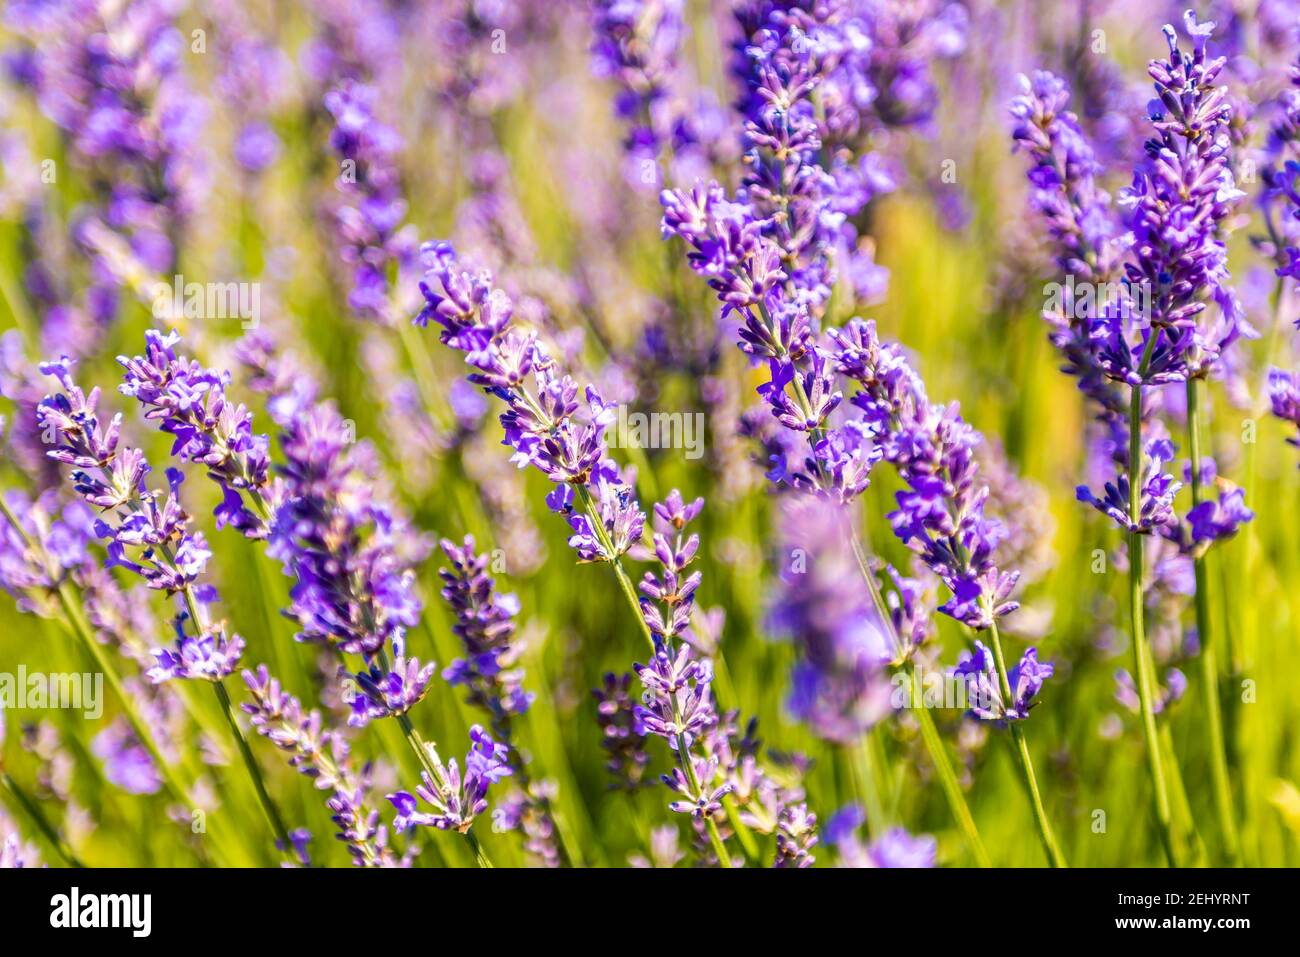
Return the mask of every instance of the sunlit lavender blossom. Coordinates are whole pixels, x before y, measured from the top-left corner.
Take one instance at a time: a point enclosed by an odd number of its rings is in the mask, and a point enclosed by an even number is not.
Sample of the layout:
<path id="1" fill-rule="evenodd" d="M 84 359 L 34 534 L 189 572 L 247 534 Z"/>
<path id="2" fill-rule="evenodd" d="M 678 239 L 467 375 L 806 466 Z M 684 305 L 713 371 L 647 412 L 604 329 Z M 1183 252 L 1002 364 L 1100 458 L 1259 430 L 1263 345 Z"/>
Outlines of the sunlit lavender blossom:
<path id="1" fill-rule="evenodd" d="M 174 349 L 181 337 L 175 331 L 165 334 L 150 329 L 146 334 L 146 354 L 132 358 L 120 355 L 117 359 L 127 372 L 118 391 L 139 401 L 146 411 L 145 417 L 158 423 L 160 430 L 175 437 L 172 453 L 184 461 L 203 465 L 222 490 L 223 500 L 214 512 L 219 529 L 227 522 L 251 539 L 264 538 L 268 532 L 267 523 L 257 510 L 265 511 L 264 499 L 269 481 L 268 439 L 252 430 L 252 414 L 242 405 L 233 404 L 225 394 L 231 378 L 228 372 L 205 368 L 195 361 L 179 357 Z M 244 495 L 256 504 L 256 511 L 245 504 Z"/>
<path id="2" fill-rule="evenodd" d="M 415 826 L 431 826 L 441 830 L 468 831 L 476 817 L 488 808 L 486 796 L 489 786 L 512 774 L 506 746 L 496 742 L 478 725 L 470 729 L 471 746 L 466 756 L 464 778 L 454 757 L 444 766 L 434 757 L 440 780 L 435 781 L 426 770 L 421 773 L 423 783 L 416 788 L 415 794 L 433 809 L 433 813 L 421 811 L 415 795 L 402 790 L 387 796 L 397 812 L 393 826 L 400 832 Z"/>
<path id="3" fill-rule="evenodd" d="M 817 818 L 804 803 L 783 808 L 778 822 L 775 867 L 780 868 L 810 868 L 816 860 L 810 850 L 818 843 L 816 824 Z"/>
<path id="4" fill-rule="evenodd" d="M 1112 519 L 1123 529 L 1129 532 L 1148 534 L 1176 522 L 1173 505 L 1175 496 L 1182 486 L 1173 476 L 1163 471 L 1163 466 L 1174 458 L 1174 446 L 1168 439 L 1149 439 L 1144 448 L 1139 518 L 1134 523 L 1129 516 L 1129 476 L 1122 474 L 1114 481 L 1106 484 L 1103 497 L 1096 497 L 1086 485 L 1077 487 L 1077 499 L 1089 504 Z"/>
<path id="5" fill-rule="evenodd" d="M 387 323 L 393 319 L 393 291 L 389 288 L 390 272 L 410 264 L 415 256 L 414 227 L 403 225 L 408 205 L 403 197 L 396 155 L 403 145 L 398 133 L 375 117 L 377 89 L 349 80 L 327 93 L 323 101 L 336 122 L 329 142 L 344 166 L 336 182 L 345 199 L 335 210 L 342 259 L 352 270 L 352 284 L 347 303 L 357 314 Z"/>
<path id="6" fill-rule="evenodd" d="M 850 743 L 891 712 L 890 687 L 886 666 L 898 653 L 874 609 L 871 598 L 852 555 L 847 518 L 832 503 L 813 499 L 789 501 L 782 519 L 781 590 L 769 618 L 774 635 L 789 637 L 796 649 L 796 663 L 791 675 L 790 711 L 820 736 L 840 743 Z"/>
<path id="7" fill-rule="evenodd" d="M 475 273 L 462 270 L 452 247 L 446 243 L 426 243 L 423 248 L 427 271 L 420 287 L 427 303 L 415 322 L 424 327 L 432 319 L 442 327 L 440 338 L 445 345 L 465 353 L 466 362 L 475 370 L 468 379 L 505 403 L 508 409 L 499 417 L 505 432 L 505 443 L 516 452 L 510 459 L 519 467 L 534 466 L 558 485 L 547 497 L 548 507 L 567 518 L 575 533 L 568 542 L 585 562 L 616 561 L 643 537 L 644 515 L 617 465 L 606 457 L 604 432 L 614 413 L 593 386 L 588 386 L 580 403 L 577 382 L 560 372 L 534 332 L 512 323 L 514 304 L 485 271 Z M 587 514 L 573 508 L 576 494 L 591 502 Z"/>
<path id="8" fill-rule="evenodd" d="M 994 557 L 1006 533 L 1001 521 L 984 513 L 989 491 L 980 474 L 976 453 L 984 437 L 961 418 L 957 404 L 931 405 L 922 381 L 897 345 L 880 343 L 873 322 L 854 319 L 844 329 L 832 331 L 837 367 L 861 388 L 849 401 L 859 408 L 883 449 L 883 458 L 893 464 L 908 487 L 896 494 L 898 508 L 888 516 L 896 535 L 910 547 L 950 589 L 953 596 L 938 609 L 977 630 L 989 628 L 997 619 L 1020 607 L 1012 597 L 1020 572 L 999 569 Z"/>
<path id="9" fill-rule="evenodd" d="M 974 652 L 963 652 L 959 663 L 953 670 L 954 675 L 966 680 L 971 714 L 980 720 L 1002 722 L 1024 720 L 1036 703 L 1034 699 L 1055 670 L 1052 664 L 1038 662 L 1036 648 L 1029 648 L 1017 664 L 1009 668 L 1006 678 L 1012 692 L 1009 704 L 1003 693 L 997 666 L 990 651 L 982 642 L 976 641 Z"/>
<path id="10" fill-rule="evenodd" d="M 344 695 L 352 710 L 347 723 L 360 728 L 375 719 L 398 716 L 406 713 L 426 695 L 437 666 L 432 662 L 423 665 L 417 658 L 408 659 L 398 654 L 389 664 L 386 670 L 373 664 L 353 676 L 354 685 L 349 697 Z"/>

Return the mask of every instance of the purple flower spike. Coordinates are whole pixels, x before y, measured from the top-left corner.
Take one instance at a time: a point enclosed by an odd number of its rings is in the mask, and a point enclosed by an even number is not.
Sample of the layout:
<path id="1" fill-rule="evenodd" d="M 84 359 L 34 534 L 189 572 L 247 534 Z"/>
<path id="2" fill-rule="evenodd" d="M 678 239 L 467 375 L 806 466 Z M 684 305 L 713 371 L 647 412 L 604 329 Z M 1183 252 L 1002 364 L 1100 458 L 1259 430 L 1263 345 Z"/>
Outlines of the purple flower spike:
<path id="1" fill-rule="evenodd" d="M 157 664 L 147 672 L 148 679 L 156 685 L 172 679 L 198 679 L 219 682 L 233 672 L 238 665 L 244 649 L 244 640 L 237 635 L 226 637 L 219 624 L 209 627 L 207 633 L 198 638 L 185 635 L 181 629 L 182 618 L 177 620 L 178 637 L 173 649 L 155 649 Z"/>
<path id="2" fill-rule="evenodd" d="M 1097 498 L 1086 485 L 1077 488 L 1078 499 L 1089 504 L 1113 520 L 1126 531 L 1148 534 L 1165 528 L 1176 522 L 1173 506 L 1174 498 L 1183 485 L 1163 470 L 1163 466 L 1174 458 L 1174 446 L 1168 439 L 1149 439 L 1144 450 L 1144 476 L 1140 496 L 1139 520 L 1135 523 L 1131 521 L 1129 515 L 1129 477 L 1121 473 L 1115 481 L 1106 484 L 1104 497 Z"/>
<path id="3" fill-rule="evenodd" d="M 488 712 L 499 735 L 505 738 L 510 716 L 525 714 L 535 696 L 523 688 L 524 671 L 519 665 L 522 648 L 516 637 L 515 617 L 519 610 L 518 599 L 512 594 L 498 595 L 493 579 L 486 574 L 489 561 L 488 555 L 476 553 L 474 539 L 467 535 L 461 547 L 444 538 L 440 546 L 452 565 L 438 572 L 444 583 L 441 593 L 457 617 L 452 630 L 465 647 L 468 657 L 455 660 L 443 673 L 443 678 L 453 685 L 464 685 L 468 690 L 470 703 Z"/>
<path id="4" fill-rule="evenodd" d="M 354 677 L 356 687 L 344 696 L 351 708 L 348 724 L 355 727 L 363 727 L 372 720 L 405 714 L 425 696 L 436 668 L 433 662 L 424 665 L 417 659 L 398 656 L 391 663 L 390 669 L 386 672 L 373 663 L 367 671 L 358 672 Z"/>
<path id="5" fill-rule="evenodd" d="M 368 805 L 370 786 L 368 765 L 359 772 L 354 767 L 346 738 L 323 725 L 319 711 L 305 713 L 298 699 L 284 691 L 278 680 L 271 677 L 265 665 L 260 665 L 255 673 L 245 670 L 242 675 L 254 701 L 242 705 L 256 731 L 289 756 L 289 764 L 311 780 L 317 789 L 330 792 L 327 805 L 339 830 L 337 837 L 346 843 L 355 865 L 371 867 L 392 867 L 408 865 L 408 859 L 397 859 L 388 845 L 387 828 L 380 823 L 379 812 Z"/>
<path id="6" fill-rule="evenodd" d="M 708 660 L 700 661 L 692 659 L 689 646 L 683 643 L 673 656 L 661 649 L 647 665 L 635 664 L 634 669 L 646 689 L 645 706 L 638 709 L 638 717 L 646 732 L 664 737 L 675 751 L 679 748 L 679 738 L 689 751 L 695 737 L 711 728 L 717 721 L 711 694 L 712 666 Z"/>
<path id="7" fill-rule="evenodd" d="M 514 304 L 486 272 L 463 269 L 451 244 L 439 241 L 422 246 L 426 272 L 419 286 L 426 302 L 414 323 L 426 327 L 431 320 L 441 326 L 440 341 L 465 354 L 466 363 L 474 370 L 467 379 L 503 402 L 506 408 L 500 417 L 507 445 L 515 451 L 510 460 L 521 468 L 532 465 L 561 487 L 546 497 L 549 508 L 566 516 L 574 532 L 568 541 L 583 562 L 616 561 L 643 537 L 644 517 L 632 488 L 606 454 L 605 428 L 613 421 L 613 409 L 591 385 L 579 393 L 579 383 L 561 372 L 535 333 L 513 322 Z M 575 507 L 579 498 L 591 500 L 595 516 Z"/>
<path id="8" fill-rule="evenodd" d="M 158 421 L 160 429 L 176 438 L 171 452 L 185 461 L 203 465 L 222 490 L 224 499 L 215 512 L 219 528 L 228 522 L 249 538 L 265 538 L 269 530 L 263 518 L 245 505 L 243 495 L 252 496 L 264 511 L 263 497 L 267 494 L 269 463 L 267 438 L 252 431 L 252 416 L 244 406 L 229 403 L 225 393 L 231 375 L 200 366 L 196 361 L 179 358 L 174 348 L 181 338 L 174 332 L 164 334 L 151 330 L 146 333 L 146 350 L 143 356 L 117 358 L 127 372 L 120 393 L 136 398 L 146 410 L 146 418 Z"/>
<path id="9" fill-rule="evenodd" d="M 697 821 L 703 821 L 711 817 L 722 809 L 722 798 L 734 788 L 729 781 L 715 787 L 711 784 L 717 775 L 719 763 L 715 756 L 707 759 L 688 755 L 697 785 L 692 783 L 691 778 L 679 767 L 673 767 L 671 774 L 662 775 L 661 779 L 672 791 L 682 796 L 683 800 L 671 802 L 669 806 L 673 811 L 689 815 Z"/>
<path id="10" fill-rule="evenodd" d="M 470 729 L 471 746 L 465 761 L 465 773 L 463 779 L 455 758 L 443 766 L 434 751 L 429 750 L 439 776 L 436 781 L 427 771 L 422 772 L 422 784 L 416 788 L 416 796 L 402 790 L 388 795 L 388 799 L 397 811 L 393 826 L 400 832 L 416 826 L 430 826 L 442 830 L 468 832 L 475 818 L 487 808 L 486 794 L 490 785 L 513 773 L 508 761 L 508 750 L 505 745 L 497 743 L 478 725 Z M 417 796 L 434 809 L 433 813 L 421 811 Z"/>

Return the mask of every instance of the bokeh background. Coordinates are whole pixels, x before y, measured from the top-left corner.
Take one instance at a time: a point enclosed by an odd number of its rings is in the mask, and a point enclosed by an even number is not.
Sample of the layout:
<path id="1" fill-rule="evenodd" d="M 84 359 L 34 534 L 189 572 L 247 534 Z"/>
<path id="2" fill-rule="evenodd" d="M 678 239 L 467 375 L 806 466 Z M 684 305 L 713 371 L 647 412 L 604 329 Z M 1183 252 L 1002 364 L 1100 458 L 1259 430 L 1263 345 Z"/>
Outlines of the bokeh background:
<path id="1" fill-rule="evenodd" d="M 473 536 L 493 557 L 498 587 L 518 595 L 527 684 L 537 699 L 516 733 L 537 772 L 554 780 L 565 849 L 576 863 L 619 866 L 644 853 L 651 826 L 685 827 L 656 780 L 632 794 L 610 790 L 591 689 L 644 656 L 642 640 L 605 568 L 575 564 L 564 525 L 544 508 L 547 481 L 508 465 L 493 414 L 463 425 L 462 360 L 405 322 L 419 308 L 418 272 L 401 276 L 401 316 L 387 323 L 357 314 L 336 243 L 339 165 L 323 95 L 342 71 L 361 70 L 377 92 L 375 111 L 401 139 L 393 154 L 416 238 L 448 238 L 482 258 L 560 346 L 601 383 L 622 383 L 634 409 L 708 413 L 703 459 L 672 449 L 633 452 L 643 504 L 673 489 L 703 497 L 700 605 L 726 612 L 720 636 L 738 708 L 757 719 L 765 750 L 807 756 L 806 800 L 822 819 L 861 796 L 862 753 L 818 740 L 786 710 L 792 648 L 771 635 L 765 617 L 777 588 L 773 497 L 738 422 L 760 380 L 726 338 L 715 341 L 716 300 L 659 234 L 658 187 L 700 172 L 658 162 L 649 174 L 626 152 L 614 81 L 593 71 L 591 10 L 583 1 L 219 2 L 88 3 L 113 18 L 125 7 L 152 6 L 179 32 L 178 67 L 202 110 L 169 147 L 186 155 L 188 208 L 169 228 L 177 272 L 192 280 L 258 282 L 262 325 L 307 366 L 380 457 L 403 509 L 432 536 Z M 933 2 L 872 3 L 914 30 L 898 57 L 934 97 L 916 122 L 881 126 L 872 143 L 897 173 L 897 188 L 873 200 L 859 223 L 889 281 L 879 302 L 837 292 L 829 318 L 870 317 L 909 350 L 935 401 L 954 400 L 1021 476 L 1001 507 L 1034 522 L 1037 568 L 1006 638 L 1016 654 L 1031 642 L 1057 667 L 1028 726 L 1040 782 L 1065 855 L 1076 867 L 1159 864 L 1137 717 L 1116 700 L 1115 672 L 1129 661 L 1124 573 L 1106 561 L 1120 534 L 1073 494 L 1086 475 L 1085 409 L 1038 316 L 1053 268 L 1026 198 L 1024 158 L 1012 154 L 1006 106 L 1020 71 L 1053 68 L 1085 94 L 1084 124 L 1107 154 L 1116 189 L 1142 149 L 1147 60 L 1166 52 L 1159 25 L 1182 11 L 1159 3 Z M 1243 344 L 1241 388 L 1211 387 L 1208 447 L 1225 478 L 1244 486 L 1257 518 L 1211 557 L 1228 751 L 1247 863 L 1280 867 L 1300 861 L 1300 658 L 1297 635 L 1300 476 L 1286 426 L 1267 415 L 1266 367 L 1293 365 L 1295 332 L 1268 261 L 1249 240 L 1260 231 L 1249 200 L 1231 247 L 1234 281 L 1261 338 Z M 24 413 L 14 399 L 25 363 L 75 348 L 82 383 L 102 385 L 106 407 L 124 412 L 129 436 L 161 463 L 169 445 L 116 390 L 119 354 L 137 354 L 154 320 L 145 290 L 157 273 L 118 274 L 111 322 L 86 318 L 102 264 L 78 238 L 86 214 L 104 209 L 113 174 L 56 122 L 33 68 L 63 69 L 42 26 L 45 4 L 10 0 L 0 20 L 6 71 L 0 87 L 0 298 L 6 419 Z M 101 720 L 61 711 L 9 711 L 3 764 L 90 865 L 188 866 L 203 839 L 169 819 L 165 793 L 134 794 L 110 781 L 96 743 L 117 718 L 109 690 Z M 289 582 L 256 544 L 209 527 L 215 487 L 194 478 L 185 499 L 215 547 L 214 570 L 231 628 L 247 639 L 246 663 L 266 662 L 305 703 L 335 714 L 320 649 L 296 643 L 284 616 Z M 1040 865 L 1043 857 L 1004 737 L 947 710 L 936 715 L 957 759 L 974 817 L 997 864 Z M 1288 3 L 1207 4 L 1231 55 L 1227 82 L 1248 103 L 1276 97 L 1300 48 L 1300 8 Z M 936 838 L 940 865 L 971 864 L 907 715 L 880 725 L 871 745 L 889 770 L 881 811 L 887 821 Z M 273 864 L 256 802 L 227 739 L 207 739 L 179 717 L 176 738 L 223 801 L 209 812 L 233 827 L 239 861 Z M 733 27 L 727 3 L 689 0 L 679 61 L 724 117 L 734 94 L 727 71 Z M 0 600 L 0 671 L 84 671 L 94 667 L 54 618 L 22 613 Z M 1191 689 L 1166 720 L 1181 776 L 1177 802 L 1200 824 L 1209 860 L 1219 854 L 1194 669 Z M 346 865 L 320 796 L 260 738 L 252 746 L 285 817 L 311 831 L 314 863 Z M 421 566 L 422 624 L 408 637 L 412 652 L 444 664 L 460 654 L 437 578 L 438 551 Z M 354 732 L 353 753 L 375 763 L 376 794 L 415 780 L 415 765 L 390 723 Z M 476 715 L 441 678 L 412 719 L 454 754 Z M 897 483 L 880 469 L 862 507 L 871 548 L 903 568 L 910 559 L 885 522 Z M 191 321 L 183 345 L 210 366 L 230 366 L 239 320 Z M 463 843 L 429 830 L 418 864 L 473 865 Z M 526 863 L 518 834 L 492 832 L 485 819 L 475 831 L 498 866 Z M 1156 653 L 1179 658 L 1192 609 L 1175 600 Z M 1 471 L 4 487 L 33 488 L 32 464 L 7 443 Z M 711 175 L 732 186 L 740 169 L 724 130 Z M 939 616 L 945 662 L 968 644 L 963 628 Z M 17 809 L 5 810 L 48 863 L 58 859 Z M 918 27 L 940 16 L 961 42 L 939 41 Z M 270 424 L 237 372 L 231 391 Z M 154 594 L 157 632 L 144 641 L 164 641 L 164 601 Z M 654 742 L 651 769 L 668 770 L 669 753 Z M 205 694 L 197 706 L 214 728 L 221 718 Z M 703 401 L 714 382 L 731 401 Z M 1242 150 L 1263 144 L 1263 122 Z"/>

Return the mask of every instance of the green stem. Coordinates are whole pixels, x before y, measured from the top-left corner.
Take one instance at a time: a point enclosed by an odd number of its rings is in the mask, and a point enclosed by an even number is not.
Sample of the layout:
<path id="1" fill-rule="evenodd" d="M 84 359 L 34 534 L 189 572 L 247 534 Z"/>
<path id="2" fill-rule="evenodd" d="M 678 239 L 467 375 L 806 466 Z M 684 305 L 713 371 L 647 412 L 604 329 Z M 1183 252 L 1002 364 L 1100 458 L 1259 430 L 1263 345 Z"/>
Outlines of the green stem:
<path id="1" fill-rule="evenodd" d="M 222 712 L 230 728 L 231 733 L 237 745 L 247 772 L 256 792 L 261 807 L 276 837 L 281 853 L 287 857 L 291 854 L 293 845 L 282 818 L 274 802 L 266 789 L 263 777 L 244 735 L 238 723 L 231 699 L 223 681 L 219 680 L 212 683 L 213 688 Z"/>
<path id="2" fill-rule="evenodd" d="M 1170 800 L 1158 738 L 1153 705 L 1152 670 L 1148 663 L 1150 656 L 1145 632 L 1144 611 L 1144 539 L 1141 531 L 1129 531 L 1129 570 L 1135 680 L 1137 686 L 1144 740 L 1148 761 L 1148 769 L 1154 791 L 1156 817 L 1165 854 L 1171 866 L 1177 866 L 1177 857 L 1174 846 Z M 1139 525 L 1141 514 L 1141 496 L 1143 465 L 1141 405 L 1142 401 L 1142 385 L 1133 385 L 1131 393 L 1129 424 L 1129 520 L 1131 528 Z M 1148 353 L 1156 337 L 1153 333 L 1148 340 Z"/>
<path id="3" fill-rule="evenodd" d="M 44 815 L 39 806 L 13 779 L 6 771 L 0 770 L 0 785 L 27 814 L 48 842 L 69 867 L 84 869 L 84 865 Z"/>
<path id="4" fill-rule="evenodd" d="M 932 716 L 922 701 L 921 706 L 915 709 L 921 729 L 923 741 L 937 774 L 951 812 L 963 832 L 968 846 L 978 865 L 983 868 L 991 867 L 989 856 L 980 836 L 967 802 Z M 902 653 L 901 641 L 895 631 L 892 618 L 881 594 L 876 580 L 869 567 L 866 553 L 855 529 L 849 537 L 861 575 L 867 585 L 877 612 L 889 633 L 896 656 Z M 909 661 L 904 668 L 910 688 L 915 685 L 914 667 Z"/>
<path id="5" fill-rule="evenodd" d="M 1206 565 L 1207 555 L 1202 551 L 1194 557 L 1196 622 L 1200 645 L 1199 662 L 1204 711 L 1208 728 L 1214 801 L 1224 845 L 1224 851 L 1230 864 L 1235 865 L 1239 860 L 1240 847 L 1227 762 L 1219 697 L 1217 666 L 1211 619 Z M 1193 507 L 1200 505 L 1202 500 L 1199 379 L 1191 378 L 1186 382 L 1187 423 L 1191 463 L 1191 478 Z"/>
<path id="6" fill-rule="evenodd" d="M 1041 842 L 1051 867 L 1062 868 L 1067 866 L 1064 858 L 1059 849 L 1046 813 L 1023 730 L 1019 724 L 1013 721 L 1010 726 L 1023 781 L 1030 799 Z M 996 617 L 992 616 L 992 622 L 988 630 L 1004 698 L 1008 703 L 1013 700 Z"/>
<path id="7" fill-rule="evenodd" d="M 684 734 L 678 734 L 677 739 L 677 753 L 680 763 L 695 794 L 701 794 L 701 786 L 688 751 Z M 720 866 L 724 868 L 731 868 L 732 864 L 729 854 L 722 840 L 715 821 L 711 815 L 707 815 L 705 819 L 708 836 L 715 854 L 718 858 Z"/>
<path id="8" fill-rule="evenodd" d="M 653 655 L 658 650 L 652 633 L 641 612 L 640 602 L 636 595 L 635 589 L 618 556 L 605 528 L 603 520 L 588 488 L 581 484 L 575 484 L 574 487 L 587 513 L 590 524 L 598 539 L 604 553 L 610 557 L 609 561 L 624 596 L 628 603 Z"/>

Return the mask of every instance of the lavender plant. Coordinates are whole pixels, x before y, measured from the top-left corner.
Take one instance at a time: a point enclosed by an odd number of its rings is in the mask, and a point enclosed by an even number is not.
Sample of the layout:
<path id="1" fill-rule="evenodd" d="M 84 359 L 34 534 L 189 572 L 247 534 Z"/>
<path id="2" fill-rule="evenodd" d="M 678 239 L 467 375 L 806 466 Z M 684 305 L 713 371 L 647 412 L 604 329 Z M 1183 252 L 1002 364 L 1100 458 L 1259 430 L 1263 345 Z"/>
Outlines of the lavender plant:
<path id="1" fill-rule="evenodd" d="M 1127 286 L 1118 302 L 1096 305 L 1067 303 L 1072 322 L 1054 317 L 1052 338 L 1065 353 L 1068 371 L 1078 376 L 1081 390 L 1097 404 L 1117 474 L 1100 497 L 1081 485 L 1077 494 L 1127 531 L 1135 668 L 1157 814 L 1170 862 L 1177 856 L 1170 800 L 1154 716 L 1154 677 L 1144 624 L 1144 540 L 1155 533 L 1169 537 L 1195 557 L 1197 622 L 1206 724 L 1211 738 L 1216 804 L 1227 855 L 1234 860 L 1238 844 L 1220 717 L 1205 552 L 1217 540 L 1228 538 L 1251 516 L 1238 491 L 1223 491 L 1216 503 L 1203 494 L 1207 464 L 1201 452 L 1201 382 L 1223 371 L 1226 351 L 1241 337 L 1254 335 L 1228 282 L 1225 238 L 1233 209 L 1242 196 L 1229 165 L 1232 110 L 1225 87 L 1214 83 L 1227 61 L 1209 58 L 1207 48 L 1215 23 L 1200 23 L 1190 10 L 1184 26 L 1194 45 L 1190 55 L 1180 50 L 1173 26 L 1163 27 L 1170 54 L 1148 66 L 1157 97 L 1148 108 L 1153 135 L 1119 203 L 1127 209 L 1121 224 L 1095 180 L 1101 169 L 1073 114 L 1064 111 L 1069 91 L 1048 73 L 1023 82 L 1024 94 L 1013 102 L 1016 141 L 1034 160 L 1032 203 L 1046 218 L 1062 267 L 1103 283 L 1121 274 Z M 1174 517 L 1174 499 L 1181 485 L 1162 469 L 1174 456 L 1173 444 L 1158 431 L 1144 439 L 1144 425 L 1152 412 L 1143 389 L 1184 382 L 1193 505 L 1185 526 Z M 1129 390 L 1126 453 L 1121 423 L 1122 403 L 1114 391 L 1125 385 Z M 1133 289 L 1150 303 L 1136 304 Z"/>

